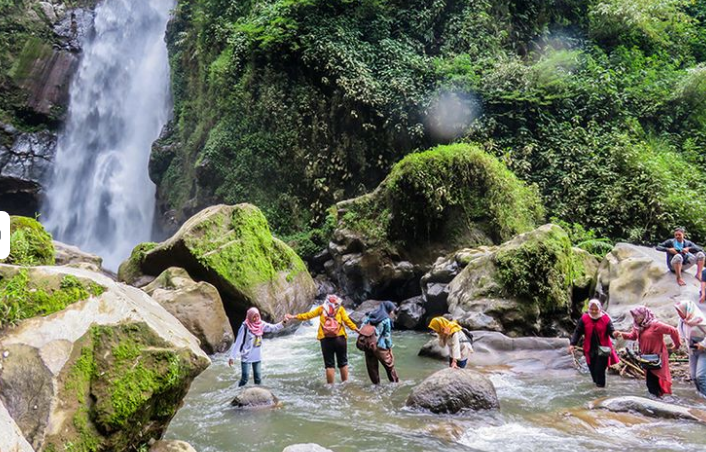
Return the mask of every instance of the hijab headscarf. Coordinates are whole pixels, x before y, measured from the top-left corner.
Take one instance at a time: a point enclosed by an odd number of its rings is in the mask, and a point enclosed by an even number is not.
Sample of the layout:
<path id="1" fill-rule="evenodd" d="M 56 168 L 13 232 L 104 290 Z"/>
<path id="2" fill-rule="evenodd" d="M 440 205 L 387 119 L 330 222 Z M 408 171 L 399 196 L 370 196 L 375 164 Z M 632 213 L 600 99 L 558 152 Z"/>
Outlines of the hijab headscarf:
<path id="1" fill-rule="evenodd" d="M 245 324 L 248 329 L 253 335 L 258 336 L 262 336 L 264 331 L 264 322 L 262 322 L 261 317 L 259 310 L 255 307 L 251 307 L 247 312 L 246 317 Z"/>
<path id="2" fill-rule="evenodd" d="M 683 315 L 682 322 L 691 327 L 706 326 L 706 320 L 700 309 L 693 300 L 680 300 L 675 305 L 676 310 Z"/>
<path id="3" fill-rule="evenodd" d="M 332 294 L 327 296 L 323 306 L 325 312 L 329 316 L 334 316 L 337 309 L 341 306 L 342 300 L 337 296 Z"/>
<path id="4" fill-rule="evenodd" d="M 651 324 L 656 321 L 655 316 L 651 309 L 645 306 L 639 306 L 630 310 L 630 314 L 632 315 L 634 321 L 633 325 L 636 330 L 641 331 L 648 327 Z M 637 318 L 642 316 L 642 320 L 638 323 Z"/>
<path id="5" fill-rule="evenodd" d="M 451 321 L 443 317 L 439 316 L 440 317 L 435 317 L 430 321 L 429 328 L 437 333 L 442 335 L 449 336 L 463 329 L 456 321 Z"/>
<path id="6" fill-rule="evenodd" d="M 602 305 L 599 300 L 595 299 L 591 299 L 588 304 L 588 310 L 587 312 L 590 317 L 594 320 L 598 320 L 599 319 L 604 315 L 606 315 L 605 311 L 603 311 Z M 599 311 L 599 314 L 595 316 L 593 314 L 592 315 L 590 310 L 591 306 L 597 306 Z"/>
<path id="7" fill-rule="evenodd" d="M 389 315 L 391 313 L 397 308 L 392 302 L 388 301 L 383 301 L 378 307 L 378 308 L 368 313 L 368 319 L 369 323 L 373 325 L 377 325 L 383 321 L 390 318 Z"/>

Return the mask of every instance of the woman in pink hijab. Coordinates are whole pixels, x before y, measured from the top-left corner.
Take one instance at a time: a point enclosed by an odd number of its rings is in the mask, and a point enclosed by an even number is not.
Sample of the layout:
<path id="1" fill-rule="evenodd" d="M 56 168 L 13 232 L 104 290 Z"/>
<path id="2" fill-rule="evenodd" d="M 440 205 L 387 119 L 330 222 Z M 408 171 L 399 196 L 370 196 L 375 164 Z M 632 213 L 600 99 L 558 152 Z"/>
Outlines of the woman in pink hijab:
<path id="1" fill-rule="evenodd" d="M 678 328 L 683 341 L 687 346 L 689 350 L 689 360 L 691 377 L 695 384 L 697 389 L 702 395 L 706 396 L 706 318 L 696 303 L 691 300 L 681 300 L 675 304 L 675 308 L 680 318 L 679 326 Z"/>
<path id="2" fill-rule="evenodd" d="M 283 328 L 283 323 L 272 324 L 262 321 L 259 310 L 255 307 L 251 307 L 247 312 L 245 320 L 238 331 L 236 340 L 231 350 L 229 362 L 229 367 L 233 365 L 235 359 L 241 359 L 241 378 L 239 382 L 239 387 L 246 385 L 249 379 L 249 368 L 252 366 L 255 385 L 261 384 L 261 352 L 262 338 L 265 333 L 277 332 Z"/>
<path id="3" fill-rule="evenodd" d="M 677 329 L 656 319 L 652 311 L 645 306 L 638 306 L 630 311 L 634 321 L 632 332 L 616 332 L 614 336 L 629 340 L 638 340 L 641 354 L 655 354 L 660 355 L 662 364 L 659 369 L 645 369 L 646 383 L 649 393 L 661 398 L 665 394 L 671 394 L 672 379 L 669 367 L 669 355 L 670 349 L 665 345 L 664 336 L 669 335 L 674 346 L 678 347 L 680 343 L 680 337 Z"/>

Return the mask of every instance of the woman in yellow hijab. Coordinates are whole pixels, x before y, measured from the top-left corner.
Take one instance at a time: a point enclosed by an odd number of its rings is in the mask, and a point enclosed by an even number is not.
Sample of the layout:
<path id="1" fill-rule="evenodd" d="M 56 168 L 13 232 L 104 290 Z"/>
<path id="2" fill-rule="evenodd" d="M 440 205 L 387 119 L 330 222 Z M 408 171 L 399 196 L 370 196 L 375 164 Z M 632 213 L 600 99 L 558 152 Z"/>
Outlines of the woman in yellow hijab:
<path id="1" fill-rule="evenodd" d="M 430 321 L 429 328 L 438 334 L 440 347 L 449 347 L 449 365 L 453 368 L 465 368 L 467 364 L 468 359 L 473 351 L 472 345 L 469 339 L 462 331 L 462 327 L 455 321 L 451 321 L 443 317 L 435 317 Z"/>

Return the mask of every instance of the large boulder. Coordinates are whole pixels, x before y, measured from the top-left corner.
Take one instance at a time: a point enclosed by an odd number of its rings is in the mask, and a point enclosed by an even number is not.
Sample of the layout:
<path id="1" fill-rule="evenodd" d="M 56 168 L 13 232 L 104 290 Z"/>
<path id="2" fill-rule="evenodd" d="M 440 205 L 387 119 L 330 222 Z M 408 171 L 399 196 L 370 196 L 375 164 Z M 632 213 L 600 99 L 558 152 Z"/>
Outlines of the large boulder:
<path id="1" fill-rule="evenodd" d="M 678 286 L 674 274 L 668 271 L 665 253 L 659 252 L 651 248 L 622 243 L 618 243 L 599 265 L 597 290 L 601 295 L 608 313 L 610 314 L 616 327 L 620 329 L 628 328 L 633 322 L 628 311 L 637 305 L 645 305 L 651 308 L 659 320 L 674 325 L 678 323 L 678 317 L 674 308 L 675 302 L 681 299 L 699 300 L 700 283 L 695 277 L 693 268 L 685 272 L 684 278 L 686 286 Z"/>
<path id="2" fill-rule="evenodd" d="M 438 256 L 447 254 L 464 246 L 492 245 L 533 228 L 543 213 L 538 193 L 518 180 L 501 162 L 478 147 L 470 144 L 454 144 L 407 156 L 395 165 L 388 176 L 372 193 L 339 203 L 332 210 L 335 227 L 328 250 L 331 259 L 324 265 L 329 276 L 333 278 L 346 294 L 357 301 L 373 298 L 391 298 L 401 300 L 419 295 L 419 279 L 427 271 Z"/>
<path id="3" fill-rule="evenodd" d="M 428 410 L 434 413 L 456 413 L 463 410 L 474 410 L 499 409 L 499 403 L 494 386 L 488 377 L 478 372 L 467 369 L 460 369 L 446 368 L 435 373 L 428 377 L 420 384 L 413 389 L 405 404 L 410 407 Z"/>
<path id="4" fill-rule="evenodd" d="M 377 300 L 367 300 L 362 303 L 351 312 L 349 312 L 349 316 L 353 322 L 360 326 L 367 314 L 377 309 L 383 301 Z"/>
<path id="5" fill-rule="evenodd" d="M 614 412 L 631 412 L 654 418 L 691 420 L 706 424 L 706 411 L 695 408 L 676 405 L 656 400 L 633 396 L 624 396 L 597 400 L 590 404 L 590 408 L 597 409 L 602 409 Z"/>
<path id="6" fill-rule="evenodd" d="M 570 330 L 572 326 L 571 318 L 586 299 L 595 278 L 597 260 L 581 250 L 572 248 L 568 235 L 557 225 L 547 224 L 535 230 L 522 234 L 499 246 L 465 250 L 456 253 L 454 259 L 465 263 L 465 267 L 448 285 L 448 309 L 452 317 L 471 329 L 484 329 L 505 332 L 515 336 L 539 334 L 553 335 Z"/>
<path id="7" fill-rule="evenodd" d="M 149 452 L 197 452 L 189 443 L 183 441 L 175 440 L 158 440 L 150 447 Z"/>
<path id="8" fill-rule="evenodd" d="M 257 408 L 273 408 L 279 406 L 279 399 L 269 390 L 262 387 L 249 387 L 244 389 L 231 401 L 231 405 L 238 408 L 250 409 Z"/>
<path id="9" fill-rule="evenodd" d="M 397 317 L 395 321 L 395 326 L 400 329 L 417 330 L 421 330 L 426 328 L 425 317 L 426 311 L 424 307 L 424 301 L 422 296 L 418 296 L 403 301 L 400 305 Z"/>
<path id="10" fill-rule="evenodd" d="M 217 288 L 224 301 L 226 311 L 231 319 L 243 319 L 248 308 L 254 306 L 259 308 L 264 318 L 271 321 L 280 320 L 285 313 L 302 311 L 309 308 L 316 294 L 316 287 L 303 262 L 292 249 L 271 234 L 267 221 L 259 208 L 249 204 L 240 204 L 235 206 L 219 205 L 206 208 L 188 220 L 171 238 L 159 244 L 137 247 L 133 254 L 121 267 L 118 275 L 121 280 L 138 280 L 141 274 L 156 276 L 168 268 L 175 266 L 183 268 L 196 280 L 208 282 Z"/>
<path id="11" fill-rule="evenodd" d="M 101 269 L 102 265 L 102 257 L 82 251 L 78 247 L 70 245 L 57 241 L 52 241 L 55 249 L 55 261 L 56 265 L 83 266 L 88 266 L 97 271 Z"/>
<path id="12" fill-rule="evenodd" d="M 209 354 L 224 352 L 229 349 L 234 340 L 234 334 L 223 306 L 221 298 L 216 288 L 207 282 L 195 282 L 183 268 L 171 267 L 163 272 L 151 283 L 142 289 L 173 315 L 195 336 L 199 339 L 202 350 Z"/>
<path id="13" fill-rule="evenodd" d="M 10 216 L 10 255 L 4 260 L 0 260 L 2 263 L 18 265 L 54 265 L 55 261 L 55 251 L 51 236 L 37 220 L 28 217 L 16 216 Z"/>
<path id="14" fill-rule="evenodd" d="M 116 283 L 102 274 L 70 267 L 18 267 L 0 264 L 0 297 L 26 314 L 18 316 L 0 332 L 0 400 L 28 442 L 36 450 L 61 450 L 69 442 L 78 450 L 136 450 L 153 438 L 159 438 L 180 405 L 192 381 L 211 362 L 199 347 L 198 340 L 177 320 L 148 295 L 138 289 Z M 42 310 L 28 308 L 37 304 L 42 306 Z"/>

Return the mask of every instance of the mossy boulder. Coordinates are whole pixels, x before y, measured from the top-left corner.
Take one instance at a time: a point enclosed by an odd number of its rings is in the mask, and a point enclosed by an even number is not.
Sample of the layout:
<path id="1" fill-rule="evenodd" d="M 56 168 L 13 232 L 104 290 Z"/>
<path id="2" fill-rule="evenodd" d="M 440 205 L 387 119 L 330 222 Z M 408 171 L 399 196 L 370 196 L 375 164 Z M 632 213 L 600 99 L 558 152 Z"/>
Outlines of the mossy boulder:
<path id="1" fill-rule="evenodd" d="M 55 250 L 51 236 L 37 220 L 31 218 L 19 216 L 10 216 L 10 253 L 6 260 L 0 260 L 0 262 L 17 265 L 54 265 L 55 261 Z"/>
<path id="2" fill-rule="evenodd" d="M 158 439 L 175 413 L 195 376 L 208 366 L 209 360 L 199 347 L 198 342 L 178 321 L 145 293 L 137 289 L 116 283 L 104 275 L 81 269 L 66 267 L 33 267 L 28 269 L 0 264 L 3 275 L 26 273 L 29 284 L 48 292 L 50 288 L 43 285 L 69 277 L 104 289 L 101 293 L 76 301 L 53 313 L 24 319 L 15 326 L 0 331 L 3 354 L 0 358 L 0 413 L 4 408 L 16 424 L 27 442 L 36 450 L 64 450 L 65 445 L 71 443 L 76 451 L 123 450 L 138 450 L 152 439 Z"/>
<path id="3" fill-rule="evenodd" d="M 252 306 L 258 307 L 267 320 L 280 320 L 285 313 L 306 310 L 313 301 L 316 294 L 316 287 L 301 258 L 288 246 L 277 238 L 273 237 L 266 219 L 258 208 L 249 204 L 239 204 L 234 206 L 222 205 L 208 207 L 191 218 L 169 239 L 148 250 L 137 251 L 123 266 L 133 269 L 139 268 L 140 273 L 156 276 L 168 268 L 174 266 L 184 268 L 196 281 L 205 281 L 216 287 L 220 293 L 231 321 L 244 318 L 246 310 Z M 121 279 L 128 273 L 126 269 L 121 275 Z"/>
<path id="4" fill-rule="evenodd" d="M 464 257 L 460 262 L 463 268 L 448 285 L 448 310 L 453 317 L 472 328 L 502 331 L 514 335 L 530 335 L 535 334 L 552 335 L 567 331 L 571 324 L 571 317 L 583 304 L 595 282 L 597 267 L 597 259 L 588 254 L 573 248 L 566 232 L 556 225 L 548 224 L 535 230 L 522 234 L 499 246 L 456 252 L 454 257 Z"/>
<path id="5" fill-rule="evenodd" d="M 142 269 L 142 264 L 144 260 L 146 253 L 155 248 L 159 244 L 152 242 L 145 242 L 134 247 L 129 258 L 120 264 L 118 271 L 118 280 L 137 287 L 141 287 L 149 282 L 151 278 L 146 278 Z"/>
<path id="6" fill-rule="evenodd" d="M 462 247 L 498 244 L 532 228 L 543 218 L 543 209 L 536 189 L 524 184 L 500 161 L 473 144 L 455 144 L 436 147 L 427 151 L 407 156 L 395 165 L 385 180 L 370 194 L 337 204 L 331 213 L 335 227 L 329 250 L 334 262 L 328 267 L 331 274 L 353 298 L 360 299 L 380 297 L 391 294 L 389 277 L 372 276 L 387 274 L 397 279 L 391 285 L 398 286 L 415 282 L 438 257 Z M 393 271 L 400 262 L 407 262 L 415 271 L 402 275 Z M 407 292 L 394 294 L 402 298 L 419 294 Z M 360 278 L 351 278 L 351 274 Z"/>

